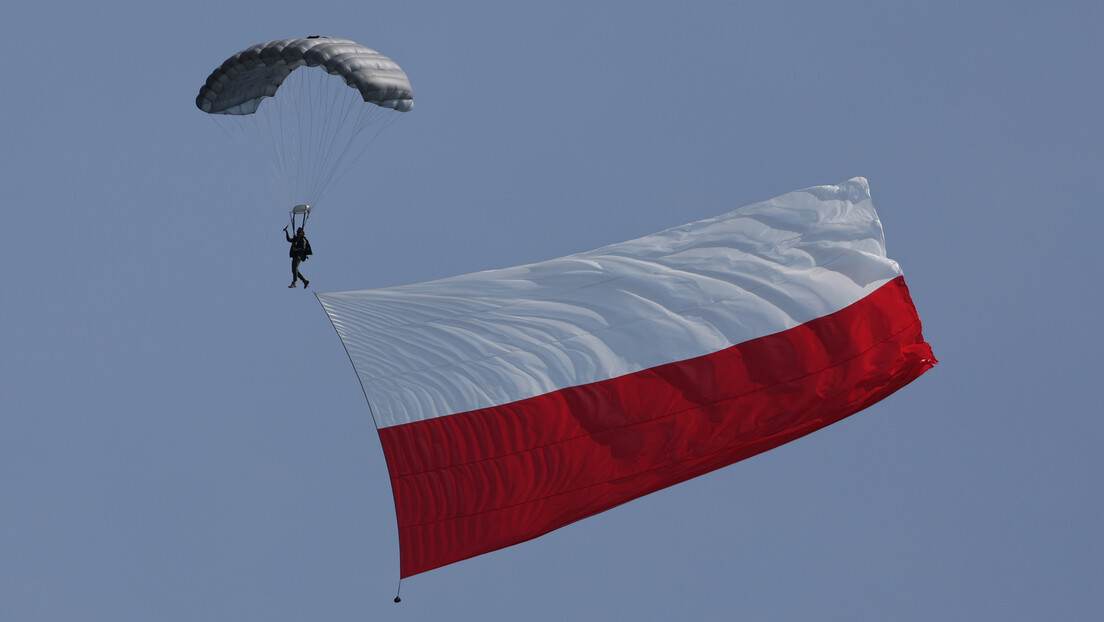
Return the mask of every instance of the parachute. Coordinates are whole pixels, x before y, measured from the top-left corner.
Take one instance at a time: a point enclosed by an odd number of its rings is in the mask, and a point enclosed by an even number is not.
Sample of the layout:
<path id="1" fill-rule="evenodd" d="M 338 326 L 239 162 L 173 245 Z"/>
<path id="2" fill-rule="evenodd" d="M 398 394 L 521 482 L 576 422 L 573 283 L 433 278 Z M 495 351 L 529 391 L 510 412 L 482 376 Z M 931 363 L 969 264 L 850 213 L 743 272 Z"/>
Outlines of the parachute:
<path id="1" fill-rule="evenodd" d="M 413 92 L 407 75 L 392 59 L 351 40 L 314 36 L 306 38 L 277 40 L 254 45 L 231 56 L 210 74 L 195 100 L 198 108 L 212 117 L 235 143 L 267 174 L 293 217 L 300 214 L 305 221 L 311 210 L 366 149 L 373 139 L 402 113 L 413 109 Z"/>

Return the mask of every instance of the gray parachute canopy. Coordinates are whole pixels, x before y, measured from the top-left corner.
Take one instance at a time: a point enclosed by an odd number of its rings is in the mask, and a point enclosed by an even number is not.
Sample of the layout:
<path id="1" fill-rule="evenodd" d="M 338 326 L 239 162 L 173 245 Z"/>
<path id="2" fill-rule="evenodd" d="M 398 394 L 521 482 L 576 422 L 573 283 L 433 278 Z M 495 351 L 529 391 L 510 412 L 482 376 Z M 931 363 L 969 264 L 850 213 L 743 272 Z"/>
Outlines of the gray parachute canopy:
<path id="1" fill-rule="evenodd" d="M 230 57 L 207 78 L 196 99 L 196 104 L 202 111 L 213 114 L 246 115 L 254 113 L 264 97 L 273 97 L 285 78 L 299 66 L 320 67 L 330 74 L 341 77 L 347 85 L 358 90 L 365 102 L 404 112 L 413 109 L 413 90 L 405 72 L 391 59 L 351 40 L 322 37 L 311 37 L 303 39 L 286 39 L 257 44 Z"/>

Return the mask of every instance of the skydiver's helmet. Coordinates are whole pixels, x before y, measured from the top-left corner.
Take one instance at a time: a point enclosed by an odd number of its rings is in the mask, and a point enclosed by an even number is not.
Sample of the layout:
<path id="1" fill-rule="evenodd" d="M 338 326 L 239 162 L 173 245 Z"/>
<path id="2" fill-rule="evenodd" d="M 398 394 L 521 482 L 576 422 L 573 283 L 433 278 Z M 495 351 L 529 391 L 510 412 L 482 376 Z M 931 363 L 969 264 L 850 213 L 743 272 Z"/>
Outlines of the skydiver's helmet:
<path id="1" fill-rule="evenodd" d="M 296 217 L 302 215 L 302 224 L 298 226 L 300 228 L 304 227 L 309 215 L 312 206 L 305 204 L 299 204 L 292 207 L 290 211 L 291 221 L 291 225 L 294 230 L 296 227 Z"/>

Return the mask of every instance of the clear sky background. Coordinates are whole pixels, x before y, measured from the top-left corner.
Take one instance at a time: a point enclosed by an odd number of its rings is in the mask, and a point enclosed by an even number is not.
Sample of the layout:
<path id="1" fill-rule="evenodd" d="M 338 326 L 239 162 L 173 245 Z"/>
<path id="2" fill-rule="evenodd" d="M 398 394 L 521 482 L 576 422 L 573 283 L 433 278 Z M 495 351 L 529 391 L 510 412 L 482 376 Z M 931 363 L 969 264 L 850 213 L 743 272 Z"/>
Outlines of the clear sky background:
<path id="1" fill-rule="evenodd" d="M 6 5 L 1 19 L 0 194 L 4 248 L 0 316 L 0 619 L 16 621 L 225 620 L 1089 620 L 1104 611 L 1104 545 L 1102 379 L 1104 105 L 1104 10 L 1099 2 L 608 2 L 599 0 L 543 2 L 88 2 L 43 0 Z M 637 237 L 802 188 L 867 176 L 887 234 L 889 255 L 901 263 L 940 366 L 875 407 L 789 445 L 593 517 L 533 541 L 405 580 L 399 606 L 396 522 L 383 457 L 360 386 L 332 326 L 310 290 L 287 290 L 286 205 L 193 100 L 209 72 L 231 54 L 255 42 L 313 34 L 350 37 L 393 57 L 411 76 L 417 108 L 388 129 L 310 220 L 314 256 L 303 269 L 319 292 L 394 285 L 543 260 Z"/>

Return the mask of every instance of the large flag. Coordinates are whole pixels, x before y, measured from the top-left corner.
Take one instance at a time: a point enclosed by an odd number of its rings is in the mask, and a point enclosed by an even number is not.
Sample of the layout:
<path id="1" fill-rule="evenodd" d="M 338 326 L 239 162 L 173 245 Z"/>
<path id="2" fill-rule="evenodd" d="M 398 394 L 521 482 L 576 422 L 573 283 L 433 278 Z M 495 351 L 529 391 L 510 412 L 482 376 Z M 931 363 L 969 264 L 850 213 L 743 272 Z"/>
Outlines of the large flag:
<path id="1" fill-rule="evenodd" d="M 882 230 L 864 178 L 837 185 L 810 188 L 639 239 L 549 261 L 405 286 L 317 295 L 351 358 L 378 429 L 391 478 L 399 530 L 400 574 L 405 577 L 527 540 L 630 500 L 763 452 L 840 420 L 890 395 L 936 364 L 897 263 L 886 257 Z"/>

